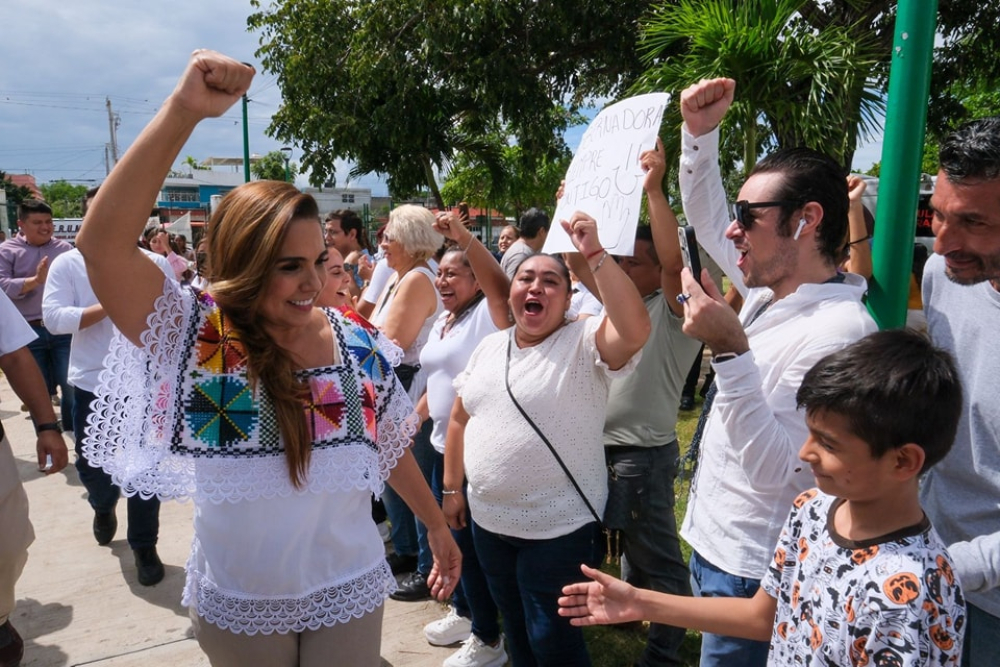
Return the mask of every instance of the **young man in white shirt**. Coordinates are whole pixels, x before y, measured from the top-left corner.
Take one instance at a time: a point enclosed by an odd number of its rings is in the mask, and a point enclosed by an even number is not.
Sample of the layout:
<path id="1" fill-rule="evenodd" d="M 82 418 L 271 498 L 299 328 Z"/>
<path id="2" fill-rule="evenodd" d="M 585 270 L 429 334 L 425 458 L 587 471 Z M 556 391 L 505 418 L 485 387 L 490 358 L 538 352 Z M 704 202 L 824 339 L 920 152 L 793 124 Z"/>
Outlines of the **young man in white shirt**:
<path id="1" fill-rule="evenodd" d="M 733 100 L 736 83 L 729 78 L 696 83 L 681 94 L 683 120 L 680 182 L 684 211 L 700 242 L 744 296 L 745 304 L 738 318 L 703 271 L 704 290 L 686 270 L 683 274 L 686 333 L 702 340 L 712 349 L 717 388 L 704 428 L 696 473 L 681 534 L 693 548 L 690 566 L 696 596 L 753 597 L 766 571 L 789 506 L 799 493 L 814 484 L 809 469 L 798 460 L 798 448 L 808 435 L 804 415 L 796 409 L 795 393 L 806 371 L 822 358 L 877 329 L 861 300 L 867 285 L 862 277 L 837 272 L 839 250 L 847 229 L 848 196 L 845 173 L 833 159 L 810 149 L 779 150 L 755 165 L 731 209 L 727 205 L 718 162 L 719 124 Z M 749 667 L 766 664 L 769 643 L 705 634 L 702 647 L 701 666 Z"/>
<path id="2" fill-rule="evenodd" d="M 73 425 L 76 444 L 76 467 L 94 513 L 92 528 L 97 543 L 102 546 L 111 543 L 117 529 L 116 506 L 121 492 L 105 471 L 91 466 L 82 451 L 87 441 L 87 418 L 91 414 L 100 375 L 115 329 L 91 288 L 84 260 L 78 249 L 74 249 L 57 257 L 50 268 L 42 303 L 43 316 L 49 328 L 56 334 L 72 334 L 68 378 L 73 387 L 76 404 Z M 139 584 L 148 586 L 158 583 L 164 577 L 164 567 L 156 552 L 159 522 L 159 501 L 156 497 L 147 499 L 134 495 L 128 499 L 128 543 L 134 554 Z M 147 256 L 159 266 L 167 279 L 174 279 L 174 271 L 166 257 L 147 251 Z M 87 192 L 84 204 L 84 216 L 92 199 L 96 196 L 98 187 Z"/>

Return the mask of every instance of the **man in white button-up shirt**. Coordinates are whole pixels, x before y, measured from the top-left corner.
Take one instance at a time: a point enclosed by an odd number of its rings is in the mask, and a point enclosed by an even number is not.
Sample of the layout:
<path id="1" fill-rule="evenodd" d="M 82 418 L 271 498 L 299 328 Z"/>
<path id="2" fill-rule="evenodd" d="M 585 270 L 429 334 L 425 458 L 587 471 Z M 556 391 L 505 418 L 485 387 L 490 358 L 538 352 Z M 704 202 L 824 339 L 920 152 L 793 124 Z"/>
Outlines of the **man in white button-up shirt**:
<path id="1" fill-rule="evenodd" d="M 98 545 L 106 545 L 114 538 L 117 527 L 115 509 L 121 491 L 102 469 L 91 466 L 83 454 L 83 446 L 87 442 L 86 428 L 104 359 L 110 347 L 114 328 L 97 299 L 90 285 L 83 256 L 74 249 L 56 258 L 50 267 L 42 302 L 43 317 L 48 328 L 56 334 L 72 334 L 68 379 L 73 388 L 76 401 L 73 422 L 76 444 L 76 466 L 81 480 L 88 492 L 88 500 L 94 512 L 93 532 Z M 135 556 L 139 583 L 148 586 L 158 582 L 164 577 L 164 568 L 156 552 L 159 520 L 159 502 L 158 498 L 144 499 L 136 495 L 128 498 L 128 543 Z M 149 252 L 148 257 L 157 264 L 168 279 L 173 279 L 174 271 L 165 257 Z M 94 187 L 86 195 L 84 211 L 97 192 Z"/>
<path id="2" fill-rule="evenodd" d="M 838 273 L 837 265 L 847 228 L 848 201 L 846 175 L 836 162 L 815 150 L 799 149 L 777 151 L 757 164 L 742 187 L 733 208 L 728 208 L 718 162 L 719 124 L 734 99 L 735 81 L 717 78 L 695 84 L 681 94 L 683 119 L 680 182 L 684 212 L 703 246 L 743 295 L 745 304 L 738 318 L 705 274 L 704 290 L 684 271 L 685 333 L 703 340 L 713 350 L 716 390 L 701 440 L 701 450 L 681 534 L 694 548 L 690 566 L 696 595 L 753 597 L 764 573 L 795 495 L 815 485 L 809 467 L 799 462 L 798 451 L 808 435 L 803 413 L 797 412 L 795 394 L 805 373 L 820 359 L 877 329 L 861 301 L 867 285 L 859 275 Z M 766 665 L 769 644 L 706 634 L 703 639 L 701 665 L 732 667 Z"/>

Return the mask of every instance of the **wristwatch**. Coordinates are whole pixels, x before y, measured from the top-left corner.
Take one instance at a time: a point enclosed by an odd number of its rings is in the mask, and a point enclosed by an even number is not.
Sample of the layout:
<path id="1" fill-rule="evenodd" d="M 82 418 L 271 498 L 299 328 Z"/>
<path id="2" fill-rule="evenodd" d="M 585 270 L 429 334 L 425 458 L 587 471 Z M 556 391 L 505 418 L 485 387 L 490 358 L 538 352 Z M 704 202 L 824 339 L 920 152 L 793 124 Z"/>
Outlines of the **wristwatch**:
<path id="1" fill-rule="evenodd" d="M 60 421 L 55 421 L 57 422 L 52 422 L 39 424 L 35 426 L 36 435 L 44 431 L 54 431 L 61 434 L 63 430 L 62 425 Z"/>
<path id="2" fill-rule="evenodd" d="M 734 359 L 741 355 L 737 353 L 733 352 L 726 352 L 716 355 L 714 355 L 711 360 L 714 363 L 719 363 Z"/>

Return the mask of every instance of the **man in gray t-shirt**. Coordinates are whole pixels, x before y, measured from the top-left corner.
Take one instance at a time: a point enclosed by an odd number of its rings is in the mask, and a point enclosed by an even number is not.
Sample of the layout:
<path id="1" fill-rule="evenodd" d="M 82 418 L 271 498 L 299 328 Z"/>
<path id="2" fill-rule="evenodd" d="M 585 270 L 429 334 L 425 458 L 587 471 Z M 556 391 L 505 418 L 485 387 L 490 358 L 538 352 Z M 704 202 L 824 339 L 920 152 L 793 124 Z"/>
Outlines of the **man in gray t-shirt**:
<path id="1" fill-rule="evenodd" d="M 940 149 L 940 170 L 930 204 L 934 214 L 935 254 L 924 267 L 923 297 L 929 332 L 935 344 L 950 351 L 956 359 L 963 384 L 963 414 L 953 448 L 947 457 L 928 472 L 921 489 L 921 502 L 933 524 L 947 544 L 968 603 L 963 665 L 982 667 L 1000 665 L 1000 440 L 1000 403 L 996 398 L 1000 359 L 992 345 L 1000 328 L 1000 116 L 969 122 L 947 138 Z"/>
<path id="2" fill-rule="evenodd" d="M 542 210 L 535 208 L 530 208 L 522 214 L 519 223 L 521 237 L 509 247 L 501 259 L 501 267 L 507 275 L 512 280 L 521 262 L 528 257 L 541 251 L 544 245 L 551 222 L 549 216 Z"/>

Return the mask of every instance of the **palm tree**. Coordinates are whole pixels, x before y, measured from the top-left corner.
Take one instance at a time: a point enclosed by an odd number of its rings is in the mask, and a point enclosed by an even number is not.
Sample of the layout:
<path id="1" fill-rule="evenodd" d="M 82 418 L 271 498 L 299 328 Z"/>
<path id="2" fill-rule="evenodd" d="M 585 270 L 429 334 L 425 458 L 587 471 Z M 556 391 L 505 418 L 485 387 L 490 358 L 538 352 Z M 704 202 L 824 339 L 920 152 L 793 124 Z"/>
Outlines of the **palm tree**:
<path id="1" fill-rule="evenodd" d="M 855 26 L 832 25 L 820 30 L 813 29 L 798 13 L 805 0 L 680 0 L 675 4 L 662 4 L 641 28 L 641 54 L 648 68 L 633 87 L 632 93 L 667 91 L 677 96 L 684 88 L 704 78 L 729 77 L 737 81 L 736 99 L 724 122 L 723 149 L 742 162 L 743 174 L 749 173 L 763 149 L 809 146 L 827 153 L 849 169 L 858 137 L 870 138 L 883 103 L 873 79 L 881 60 L 878 44 Z M 672 104 L 667 122 L 680 123 L 678 104 Z"/>

